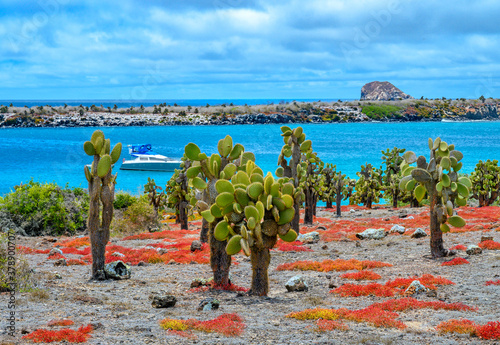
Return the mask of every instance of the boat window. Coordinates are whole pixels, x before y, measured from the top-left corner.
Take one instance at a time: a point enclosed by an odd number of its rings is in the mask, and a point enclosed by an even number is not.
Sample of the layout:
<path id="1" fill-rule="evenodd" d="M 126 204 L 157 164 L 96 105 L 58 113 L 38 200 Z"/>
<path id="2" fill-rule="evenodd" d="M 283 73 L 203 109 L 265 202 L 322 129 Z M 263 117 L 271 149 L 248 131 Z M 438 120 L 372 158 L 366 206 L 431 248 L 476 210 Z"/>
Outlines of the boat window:
<path id="1" fill-rule="evenodd" d="M 149 160 L 148 157 L 140 157 L 140 160 L 143 161 L 148 161 Z"/>
<path id="2" fill-rule="evenodd" d="M 153 161 L 165 161 L 165 159 L 161 158 L 154 157 L 150 157 L 150 160 Z"/>

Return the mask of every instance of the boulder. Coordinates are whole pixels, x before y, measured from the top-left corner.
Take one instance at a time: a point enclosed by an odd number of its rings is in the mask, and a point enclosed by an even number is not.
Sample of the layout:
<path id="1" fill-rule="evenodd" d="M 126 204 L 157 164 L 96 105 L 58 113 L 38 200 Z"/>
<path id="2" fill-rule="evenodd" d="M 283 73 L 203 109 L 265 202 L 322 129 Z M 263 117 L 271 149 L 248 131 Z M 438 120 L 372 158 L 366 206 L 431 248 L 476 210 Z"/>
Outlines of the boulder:
<path id="1" fill-rule="evenodd" d="M 125 255 L 119 252 L 114 252 L 110 255 L 112 256 L 119 257 L 124 257 Z"/>
<path id="2" fill-rule="evenodd" d="M 58 255 L 56 254 L 62 255 L 63 253 L 61 249 L 57 248 L 52 248 L 49 253 L 49 256 Z"/>
<path id="3" fill-rule="evenodd" d="M 395 225 L 391 228 L 390 233 L 395 233 L 404 234 L 405 230 L 405 227 L 404 227 L 400 225 Z"/>
<path id="4" fill-rule="evenodd" d="M 489 241 L 493 241 L 493 236 L 482 235 L 481 238 L 480 242 Z"/>
<path id="5" fill-rule="evenodd" d="M 421 292 L 426 292 L 430 290 L 422 284 L 418 280 L 414 280 L 408 287 L 405 291 L 404 294 L 404 296 L 409 296 L 420 293 Z"/>
<path id="6" fill-rule="evenodd" d="M 198 240 L 194 240 L 191 244 L 190 251 L 191 249 L 191 253 L 192 252 L 198 251 L 202 249 L 202 243 Z"/>
<path id="7" fill-rule="evenodd" d="M 67 266 L 67 262 L 66 261 L 64 258 L 61 258 L 59 259 L 54 262 L 54 266 Z"/>
<path id="8" fill-rule="evenodd" d="M 419 238 L 426 237 L 427 235 L 427 233 L 421 228 L 417 228 L 413 234 L 412 233 L 411 238 Z"/>
<path id="9" fill-rule="evenodd" d="M 469 255 L 477 255 L 482 253 L 482 249 L 479 246 L 475 245 L 469 245 L 466 250 L 466 253 Z"/>
<path id="10" fill-rule="evenodd" d="M 310 244 L 319 242 L 320 238 L 320 236 L 318 232 L 314 231 L 313 232 L 305 233 L 306 234 L 301 234 L 297 237 L 297 241 L 301 241 L 301 242 Z"/>
<path id="11" fill-rule="evenodd" d="M 199 303 L 197 310 L 200 311 L 207 311 L 216 310 L 219 308 L 220 302 L 219 300 L 209 297 L 211 298 L 206 298 Z"/>
<path id="12" fill-rule="evenodd" d="M 154 296 L 152 302 L 152 307 L 157 308 L 167 308 L 175 306 L 175 305 L 177 301 L 175 296 L 169 295 L 165 295 L 163 296 Z"/>
<path id="13" fill-rule="evenodd" d="M 385 81 L 383 82 L 375 81 L 366 84 L 362 87 L 361 92 L 361 100 L 386 101 L 396 100 L 403 99 L 414 99 L 411 96 L 406 94 L 389 82 Z"/>
<path id="14" fill-rule="evenodd" d="M 356 237 L 363 240 L 364 239 L 372 239 L 379 240 L 387 236 L 386 230 L 382 229 L 367 229 L 361 233 L 356 234 Z"/>
<path id="15" fill-rule="evenodd" d="M 109 263 L 104 266 L 104 270 L 107 278 L 111 278 L 116 280 L 120 280 L 129 279 L 131 276 L 131 270 L 130 266 L 126 264 L 121 261 L 116 261 Z"/>
<path id="16" fill-rule="evenodd" d="M 308 291 L 308 286 L 306 282 L 302 276 L 295 276 L 291 278 L 290 278 L 285 285 L 286 288 L 288 292 L 301 291 Z"/>

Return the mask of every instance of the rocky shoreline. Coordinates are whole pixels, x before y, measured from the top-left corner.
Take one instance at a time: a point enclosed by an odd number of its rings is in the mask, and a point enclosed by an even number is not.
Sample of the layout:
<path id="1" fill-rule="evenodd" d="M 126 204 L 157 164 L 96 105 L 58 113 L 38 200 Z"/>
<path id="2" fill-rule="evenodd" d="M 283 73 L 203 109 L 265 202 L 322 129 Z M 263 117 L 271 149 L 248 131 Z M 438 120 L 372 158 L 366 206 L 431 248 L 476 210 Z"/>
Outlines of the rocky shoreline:
<path id="1" fill-rule="evenodd" d="M 185 110 L 181 107 L 162 110 L 155 105 L 154 109 L 143 108 L 138 111 L 131 109 L 119 109 L 112 111 L 95 107 L 91 110 L 80 107 L 63 111 L 59 108 L 47 107 L 37 107 L 39 114 L 31 108 L 29 113 L 21 108 L 13 109 L 0 115 L 0 127 L 14 128 L 31 127 L 96 127 L 129 126 L 222 125 L 312 123 L 390 122 L 453 121 L 494 121 L 500 119 L 500 109 L 497 102 L 493 101 L 481 104 L 476 102 L 448 103 L 437 100 L 430 102 L 426 101 L 394 102 L 358 102 L 326 104 L 307 103 L 303 104 L 295 104 L 293 109 L 289 106 L 277 106 L 273 109 L 269 106 L 255 107 L 236 107 L 227 111 L 222 108 L 213 107 L 209 110 L 203 109 L 200 113 L 197 107 L 193 112 L 190 106 Z M 242 110 L 250 111 L 244 114 Z"/>

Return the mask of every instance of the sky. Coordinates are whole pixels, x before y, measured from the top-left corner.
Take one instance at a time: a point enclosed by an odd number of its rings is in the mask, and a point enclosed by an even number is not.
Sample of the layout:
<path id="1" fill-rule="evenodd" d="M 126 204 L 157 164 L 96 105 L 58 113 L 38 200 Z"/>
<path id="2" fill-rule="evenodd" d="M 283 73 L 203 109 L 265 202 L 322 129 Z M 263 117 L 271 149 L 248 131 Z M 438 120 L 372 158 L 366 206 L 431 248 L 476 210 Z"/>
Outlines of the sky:
<path id="1" fill-rule="evenodd" d="M 387 81 L 416 98 L 457 98 L 500 97 L 500 26 L 498 22 L 500 2 L 496 0 L 467 1 L 463 0 L 354 0 L 350 1 L 322 0 L 88 0 L 42 0 L 34 1 L 0 0 L 0 99 L 118 99 L 122 100 L 167 99 L 359 99 L 362 85 L 372 81 Z"/>

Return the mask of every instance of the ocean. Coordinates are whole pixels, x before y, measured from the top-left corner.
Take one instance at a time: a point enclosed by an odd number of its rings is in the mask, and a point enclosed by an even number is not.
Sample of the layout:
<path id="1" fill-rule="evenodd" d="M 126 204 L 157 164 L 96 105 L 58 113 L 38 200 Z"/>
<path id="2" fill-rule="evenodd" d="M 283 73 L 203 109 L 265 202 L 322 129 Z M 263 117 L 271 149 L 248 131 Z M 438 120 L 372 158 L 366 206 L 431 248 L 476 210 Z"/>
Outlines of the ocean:
<path id="1" fill-rule="evenodd" d="M 382 150 L 395 147 L 404 148 L 429 157 L 428 137 L 435 138 L 439 136 L 449 144 L 453 143 L 464 155 L 462 172 L 471 173 L 479 160 L 500 159 L 500 122 L 424 122 L 422 123 L 356 123 L 312 124 L 302 125 L 308 139 L 312 140 L 314 150 L 324 162 L 336 164 L 337 169 L 351 177 L 355 177 L 362 164 L 369 163 L 375 166 L 381 166 Z M 42 182 L 55 182 L 60 185 L 87 187 L 83 167 L 92 160 L 83 152 L 83 142 L 89 139 L 95 128 L 2 128 L 0 132 L 0 155 L 3 166 L 0 172 L 0 196 L 12 190 L 14 186 L 31 179 Z M 135 144 L 150 143 L 157 153 L 172 157 L 182 157 L 184 146 L 190 142 L 194 142 L 208 155 L 217 152 L 217 141 L 229 134 L 233 137 L 233 143 L 242 143 L 247 151 L 255 152 L 257 164 L 265 171 L 274 172 L 277 167 L 277 159 L 283 142 L 279 125 L 236 125 L 225 126 L 107 127 L 101 128 L 112 143 Z M 154 178 L 157 184 L 164 186 L 173 173 L 165 172 L 151 172 L 118 170 L 123 158 L 129 158 L 128 152 L 125 148 L 114 170 L 118 173 L 116 189 L 136 194 L 142 193 L 143 187 L 149 177 Z"/>

